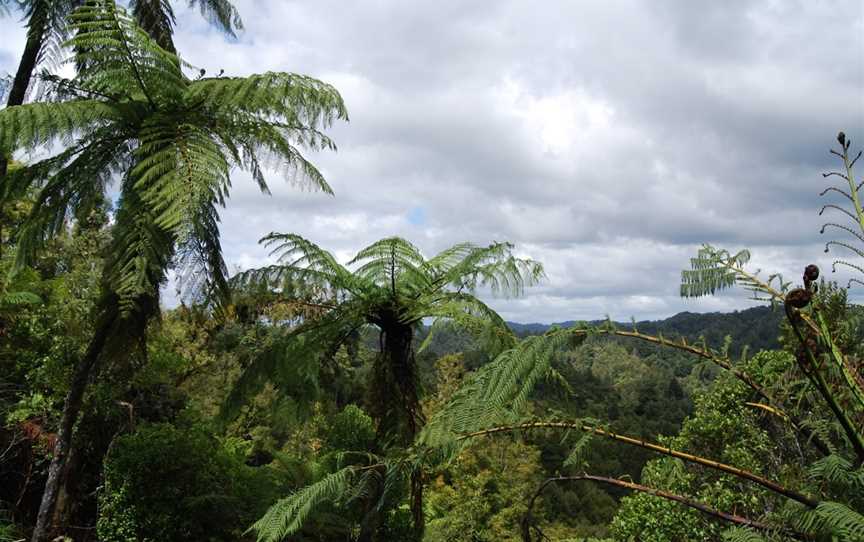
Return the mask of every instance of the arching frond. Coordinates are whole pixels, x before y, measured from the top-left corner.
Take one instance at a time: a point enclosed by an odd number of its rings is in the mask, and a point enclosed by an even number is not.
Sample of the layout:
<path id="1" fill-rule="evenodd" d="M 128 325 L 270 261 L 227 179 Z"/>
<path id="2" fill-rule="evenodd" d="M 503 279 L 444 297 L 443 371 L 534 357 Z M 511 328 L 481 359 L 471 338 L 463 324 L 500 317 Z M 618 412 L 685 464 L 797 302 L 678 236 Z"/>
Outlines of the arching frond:
<path id="1" fill-rule="evenodd" d="M 77 136 L 89 133 L 99 128 L 120 120 L 121 116 L 115 107 L 98 100 L 82 100 L 68 103 L 37 103 L 0 109 L 0 147 L 7 149 L 32 148 L 50 145 L 54 143 L 68 144 Z"/>
<path id="2" fill-rule="evenodd" d="M 738 285 L 753 293 L 753 299 L 776 302 L 781 301 L 788 284 L 784 283 L 780 275 L 771 275 L 766 282 L 758 278 L 758 269 L 754 274 L 744 269 L 750 258 L 750 251 L 742 250 L 734 255 L 724 249 L 718 249 L 706 244 L 698 252 L 696 257 L 691 259 L 691 270 L 682 270 L 680 293 L 681 297 L 703 297 Z M 776 280 L 778 287 L 771 286 Z"/>
<path id="3" fill-rule="evenodd" d="M 493 361 L 480 369 L 456 392 L 447 405 L 433 416 L 419 440 L 426 445 L 439 446 L 455 439 L 458 433 L 467 433 L 496 424 L 518 420 L 523 414 L 523 409 L 531 393 L 539 382 L 551 375 L 551 362 L 554 352 L 578 339 L 566 330 L 556 330 L 541 336 L 528 337 L 509 350 L 502 353 Z"/>
<path id="4" fill-rule="evenodd" d="M 336 120 L 348 120 L 348 114 L 342 97 L 333 86 L 310 77 L 297 74 L 278 72 L 268 72 L 240 78 L 236 77 L 203 78 L 190 83 L 187 97 L 189 101 L 210 108 L 227 111 L 238 111 L 255 115 L 265 114 L 278 116 L 286 128 L 317 127 L 327 128 Z"/>
<path id="5" fill-rule="evenodd" d="M 836 539 L 854 541 L 864 540 L 864 515 L 841 503 L 827 501 L 819 503 L 816 509 L 803 511 L 795 517 L 795 524 L 798 529 L 807 532 L 817 533 L 824 536 L 836 537 Z"/>
<path id="6" fill-rule="evenodd" d="M 516 345 L 515 335 L 500 315 L 479 299 L 469 294 L 448 292 L 430 299 L 421 297 L 417 300 L 416 309 L 407 313 L 406 318 L 417 320 L 424 318 L 434 318 L 427 341 L 434 335 L 438 329 L 450 327 L 468 332 L 481 344 L 485 352 L 494 357 L 500 353 Z"/>
<path id="7" fill-rule="evenodd" d="M 257 531 L 257 541 L 262 542 L 280 542 L 288 536 L 299 531 L 303 525 L 321 504 L 336 501 L 349 491 L 357 474 L 357 469 L 353 467 L 347 467 L 326 476 L 316 483 L 305 487 L 282 499 L 268 509 L 265 515 L 254 524 L 249 531 Z"/>
<path id="8" fill-rule="evenodd" d="M 327 289 L 335 293 L 343 290 L 352 291 L 358 282 L 347 269 L 338 262 L 333 254 L 299 235 L 293 234 L 282 234 L 273 232 L 261 239 L 259 243 L 271 249 L 269 255 L 277 257 L 278 265 L 261 270 L 255 270 L 239 275 L 239 281 L 250 282 L 270 281 L 273 286 L 284 288 L 294 283 L 303 284 L 316 288 Z"/>
<path id="9" fill-rule="evenodd" d="M 520 296 L 526 287 L 537 284 L 544 276 L 542 265 L 534 260 L 517 258 L 512 255 L 513 245 L 509 243 L 494 243 L 485 247 L 465 246 L 457 246 L 453 252 L 443 252 L 433 259 L 435 268 L 443 271 L 435 275 L 435 283 L 442 286 L 449 286 L 474 292 L 479 287 L 489 287 L 494 294 Z M 457 261 L 457 255 L 462 257 Z"/>

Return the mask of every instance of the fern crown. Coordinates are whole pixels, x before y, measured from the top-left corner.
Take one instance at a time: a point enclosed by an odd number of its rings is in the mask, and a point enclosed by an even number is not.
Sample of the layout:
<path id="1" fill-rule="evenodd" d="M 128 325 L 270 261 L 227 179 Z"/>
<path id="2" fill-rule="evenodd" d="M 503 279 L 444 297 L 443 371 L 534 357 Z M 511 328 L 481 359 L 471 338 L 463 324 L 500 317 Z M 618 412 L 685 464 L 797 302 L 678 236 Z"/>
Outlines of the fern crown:
<path id="1" fill-rule="evenodd" d="M 288 180 L 308 188 L 333 193 L 318 169 L 301 155 L 299 149 L 336 149 L 332 140 L 322 131 L 337 119 L 348 120 L 342 97 L 332 86 L 306 76 L 272 72 L 242 78 L 224 77 L 191 79 L 183 73 L 181 59 L 162 48 L 140 28 L 125 10 L 109 0 L 89 0 L 71 16 L 75 36 L 64 44 L 75 51 L 75 63 L 89 67 L 71 79 L 49 77 L 51 101 L 8 108 L 0 112 L 0 148 L 14 150 L 59 149 L 57 153 L 9 173 L 2 181 L 0 196 L 7 201 L 34 189 L 38 193 L 37 204 L 20 233 L 19 264 L 27 263 L 45 240 L 61 231 L 70 217 L 82 216 L 105 199 L 108 185 L 118 176 L 122 181 L 115 226 L 115 242 L 106 275 L 125 304 L 158 287 L 168 266 L 175 265 L 205 279 L 199 287 L 225 293 L 228 284 L 219 241 L 218 210 L 229 194 L 231 172 L 236 168 L 248 171 L 264 193 L 269 192 L 264 174 L 265 166 L 280 168 Z"/>

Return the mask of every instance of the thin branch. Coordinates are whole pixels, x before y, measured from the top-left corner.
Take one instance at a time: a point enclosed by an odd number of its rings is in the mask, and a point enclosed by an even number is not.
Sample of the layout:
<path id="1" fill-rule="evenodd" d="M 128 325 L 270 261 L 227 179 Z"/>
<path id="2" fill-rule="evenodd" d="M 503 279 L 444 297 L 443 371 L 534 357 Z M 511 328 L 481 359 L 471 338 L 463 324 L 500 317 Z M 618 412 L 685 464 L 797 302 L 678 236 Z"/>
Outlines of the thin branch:
<path id="1" fill-rule="evenodd" d="M 540 429 L 548 428 L 576 430 L 605 437 L 615 441 L 639 447 L 727 473 L 753 482 L 764 487 L 769 490 L 796 501 L 812 509 L 820 503 L 813 499 L 749 471 L 702 457 L 683 452 L 635 438 L 605 430 L 594 426 L 565 422 L 530 422 L 516 425 L 495 427 L 470 433 L 460 436 L 459 440 L 482 436 L 521 430 Z"/>
<path id="2" fill-rule="evenodd" d="M 596 329 L 594 330 L 569 330 L 573 335 L 586 336 L 594 333 L 612 335 L 635 339 L 688 352 L 711 362 L 728 371 L 748 386 L 761 397 L 770 402 L 774 402 L 764 388 L 754 381 L 749 375 L 736 369 L 729 358 L 717 356 L 709 349 L 690 345 L 685 342 L 678 342 L 658 336 L 649 335 L 636 331 L 628 331 L 613 329 Z"/>
<path id="3" fill-rule="evenodd" d="M 774 532 L 781 531 L 788 536 L 802 540 L 809 540 L 813 538 L 806 534 L 770 525 L 737 515 L 725 512 L 677 494 L 618 479 L 587 474 L 573 476 L 561 476 L 550 478 L 543 482 L 531 498 L 528 509 L 522 520 L 522 534 L 524 542 L 531 542 L 530 529 L 534 504 L 544 489 L 551 483 L 581 481 L 592 481 L 627 489 L 659 497 L 679 503 L 717 519 L 745 527 L 767 532 Z"/>

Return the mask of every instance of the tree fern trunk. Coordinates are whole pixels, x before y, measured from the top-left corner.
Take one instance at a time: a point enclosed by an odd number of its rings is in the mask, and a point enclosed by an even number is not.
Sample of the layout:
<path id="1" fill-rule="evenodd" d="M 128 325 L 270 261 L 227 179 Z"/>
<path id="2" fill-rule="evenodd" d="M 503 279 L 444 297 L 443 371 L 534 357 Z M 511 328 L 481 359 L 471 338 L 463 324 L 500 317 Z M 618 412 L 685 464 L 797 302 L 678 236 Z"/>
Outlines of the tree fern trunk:
<path id="1" fill-rule="evenodd" d="M 44 16 L 40 11 L 41 2 L 35 9 L 29 20 L 26 44 L 13 81 L 7 101 L 7 107 L 22 105 L 34 71 L 44 42 L 45 25 Z M 0 177 L 5 176 L 8 166 L 8 158 L 4 149 L 0 149 Z"/>
<path id="2" fill-rule="evenodd" d="M 411 445 L 417 432 L 423 424 L 423 417 L 417 387 L 416 365 L 413 347 L 414 331 L 412 326 L 398 323 L 386 328 L 384 335 L 384 357 L 387 361 L 387 365 L 391 394 L 390 400 L 399 402 L 391 403 L 385 412 L 390 412 L 394 419 L 387 423 L 382 419 L 380 423 L 385 427 L 391 427 L 395 423 L 395 429 L 402 444 L 407 447 Z M 415 540 L 421 540 L 424 529 L 423 502 L 423 477 L 421 471 L 411 473 L 409 484 L 409 498 L 414 526 Z"/>
<path id="3" fill-rule="evenodd" d="M 53 454 L 31 542 L 49 542 L 51 535 L 53 514 L 59 494 L 71 447 L 74 426 L 82 405 L 87 385 L 98 364 L 99 360 L 119 315 L 116 304 L 111 302 L 105 310 L 94 335 L 83 358 L 77 364 L 65 401 Z"/>

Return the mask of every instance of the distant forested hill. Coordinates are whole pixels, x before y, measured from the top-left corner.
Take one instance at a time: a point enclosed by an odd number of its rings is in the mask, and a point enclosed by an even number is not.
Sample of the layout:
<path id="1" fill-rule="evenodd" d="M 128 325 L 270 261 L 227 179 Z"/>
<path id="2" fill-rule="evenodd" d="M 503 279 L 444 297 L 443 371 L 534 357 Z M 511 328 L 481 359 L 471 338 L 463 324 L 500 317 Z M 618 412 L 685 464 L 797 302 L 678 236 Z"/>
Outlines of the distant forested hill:
<path id="1" fill-rule="evenodd" d="M 636 326 L 640 332 L 655 335 L 660 333 L 669 338 L 684 336 L 688 341 L 695 341 L 704 336 L 709 346 L 716 348 L 722 347 L 726 335 L 733 337 L 732 355 L 737 355 L 744 345 L 749 345 L 751 352 L 778 348 L 778 331 L 782 313 L 779 309 L 772 309 L 766 305 L 729 313 L 699 313 L 683 312 L 662 320 L 637 322 Z M 545 333 L 553 325 L 561 327 L 571 327 L 577 323 L 574 320 L 550 325 L 535 323 L 524 324 L 508 322 L 509 326 L 520 336 Z M 633 322 L 616 322 L 615 325 L 623 329 L 633 329 Z M 600 325 L 605 323 L 601 320 L 588 323 L 594 325 Z"/>

